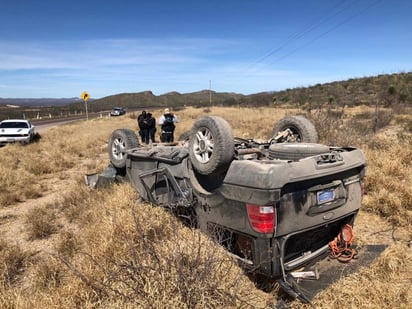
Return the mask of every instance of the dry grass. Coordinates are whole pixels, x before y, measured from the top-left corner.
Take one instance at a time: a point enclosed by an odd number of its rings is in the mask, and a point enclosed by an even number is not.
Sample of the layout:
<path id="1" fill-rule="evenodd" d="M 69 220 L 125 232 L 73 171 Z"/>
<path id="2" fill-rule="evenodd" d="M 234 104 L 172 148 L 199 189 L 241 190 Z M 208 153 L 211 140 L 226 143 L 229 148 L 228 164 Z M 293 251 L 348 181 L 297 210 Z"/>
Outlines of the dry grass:
<path id="1" fill-rule="evenodd" d="M 369 164 L 368 175 L 366 179 L 366 194 L 363 209 L 372 211 L 388 219 L 394 226 L 411 226 L 412 222 L 412 192 L 411 188 L 412 178 L 412 167 L 410 159 L 412 155 L 412 141 L 411 137 L 397 140 L 387 136 L 378 136 L 368 142 L 368 146 L 364 148 Z"/>
<path id="2" fill-rule="evenodd" d="M 47 179 L 51 177 L 66 178 L 65 172 L 70 169 L 75 169 L 77 160 L 87 161 L 89 166 L 103 168 L 103 166 L 98 166 L 96 158 L 100 155 L 105 153 L 106 149 L 102 147 L 107 143 L 108 137 L 115 128 L 121 127 L 134 128 L 134 124 L 131 120 L 126 125 L 121 122 L 124 118 L 120 119 L 106 119 L 102 118 L 86 122 L 81 122 L 74 124 L 70 124 L 51 129 L 42 135 L 40 142 L 22 146 L 18 144 L 0 148 L 1 157 L 0 162 L 0 187 L 7 191 L 0 195 L 0 205 L 6 206 L 21 202 L 29 198 L 35 198 L 41 196 L 47 188 L 42 185 L 41 179 Z"/>
<path id="3" fill-rule="evenodd" d="M 24 271 L 24 269 L 29 265 L 31 253 L 22 250 L 19 245 L 14 245 L 9 243 L 4 240 L 0 240 L 0 289 L 5 289 L 11 286 L 16 282 L 18 278 Z"/>
<path id="4" fill-rule="evenodd" d="M 142 307 L 194 307 L 201 306 L 222 307 L 244 303 L 246 299 L 238 299 L 242 289 L 239 280 L 243 277 L 241 271 L 222 249 L 212 243 L 197 231 L 189 230 L 176 221 L 174 217 L 162 209 L 145 204 L 138 205 L 134 202 L 135 192 L 127 185 L 122 185 L 111 193 L 105 206 L 93 210 L 97 216 L 89 230 L 83 237 L 87 240 L 87 247 L 82 248 L 73 260 L 61 257 L 62 262 L 69 268 L 73 279 L 80 278 L 92 295 L 98 295 L 97 299 L 106 301 L 104 305 L 110 306 L 112 300 L 122 301 L 122 306 L 132 306 L 137 303 Z M 86 302 L 95 302 L 93 298 Z"/>
<path id="5" fill-rule="evenodd" d="M 46 238 L 57 231 L 57 227 L 55 221 L 55 214 L 51 208 L 47 207 L 38 207 L 30 210 L 26 218 L 26 222 L 28 234 L 30 239 Z"/>
<path id="6" fill-rule="evenodd" d="M 0 234 L 0 308 L 9 308 L 195 308 L 266 308 L 279 297 L 277 285 L 267 292 L 258 290 L 227 253 L 196 230 L 188 229 L 166 210 L 137 202 L 136 191 L 127 183 L 100 190 L 89 190 L 83 183 L 83 175 L 92 172 L 101 172 L 107 164 L 106 144 L 111 132 L 117 128 L 137 129 L 135 117 L 104 118 L 57 127 L 44 132 L 39 143 L 26 146 L 9 145 L 0 149 L 0 187 L 5 189 L 0 192 L 1 212 L 0 228 L 9 228 L 12 221 L 21 223 L 22 235 Z M 411 253 L 406 241 L 412 238 L 410 230 L 412 197 L 410 160 L 412 147 L 408 133 L 383 135 L 362 135 L 354 129 L 349 143 L 364 148 L 368 160 L 367 189 L 360 223 L 367 216 L 378 218 L 396 229 L 408 231 L 393 242 L 389 237 L 389 247 L 370 267 L 343 279 L 324 291 L 314 299 L 313 304 L 318 308 L 360 307 L 371 308 L 410 307 L 412 303 L 409 288 L 412 282 Z M 230 123 L 236 136 L 268 139 L 277 120 L 288 114 L 296 114 L 297 110 L 284 110 L 269 108 L 188 108 L 177 113 L 181 121 L 177 126 L 176 136 L 189 130 L 197 117 L 206 114 L 222 116 Z M 365 109 L 345 110 L 347 129 L 353 128 L 356 118 L 365 123 Z M 337 132 L 332 121 L 329 127 L 334 140 L 344 140 L 345 131 Z M 360 235 L 360 244 L 376 241 L 372 232 Z M 410 117 L 394 115 L 394 119 L 402 119 L 402 124 L 411 124 Z M 289 303 L 292 308 L 305 308 L 309 306 L 296 301 Z M 154 116 L 160 117 L 161 110 L 153 110 Z M 326 119 L 324 115 L 317 114 L 318 119 Z M 323 140 L 330 138 L 326 130 Z"/>
<path id="7" fill-rule="evenodd" d="M 363 269 L 359 272 L 342 279 L 320 294 L 318 298 L 314 301 L 314 307 L 319 308 L 409 308 L 412 303 L 412 296 L 410 289 L 412 270 L 412 264 L 411 253 L 405 250 L 405 245 L 398 244 L 392 246 L 383 252 L 371 266 L 369 269 Z"/>

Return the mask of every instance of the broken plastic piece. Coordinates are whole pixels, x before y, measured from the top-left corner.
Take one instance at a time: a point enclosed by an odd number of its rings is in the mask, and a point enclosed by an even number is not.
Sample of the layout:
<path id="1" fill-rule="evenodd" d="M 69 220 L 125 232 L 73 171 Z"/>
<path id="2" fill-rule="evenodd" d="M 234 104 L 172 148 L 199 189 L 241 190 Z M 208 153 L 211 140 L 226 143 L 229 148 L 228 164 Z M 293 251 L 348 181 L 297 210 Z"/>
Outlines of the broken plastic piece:
<path id="1" fill-rule="evenodd" d="M 290 273 L 293 278 L 296 279 L 301 279 L 314 280 L 318 280 L 319 278 L 319 273 L 317 268 L 314 269 L 316 270 L 304 271 L 300 271 L 292 272 Z"/>

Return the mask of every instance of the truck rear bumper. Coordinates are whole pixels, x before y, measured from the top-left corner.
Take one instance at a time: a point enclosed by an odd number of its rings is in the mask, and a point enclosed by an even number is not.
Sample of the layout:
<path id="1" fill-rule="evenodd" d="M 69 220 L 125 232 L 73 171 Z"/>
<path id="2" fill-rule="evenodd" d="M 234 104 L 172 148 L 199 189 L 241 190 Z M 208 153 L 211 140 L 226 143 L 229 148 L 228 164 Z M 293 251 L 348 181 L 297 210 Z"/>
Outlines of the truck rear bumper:
<path id="1" fill-rule="evenodd" d="M 276 246 L 278 249 L 279 259 L 274 259 L 272 266 L 272 270 L 274 274 L 284 274 L 284 272 L 290 272 L 299 268 L 300 267 L 313 264 L 326 255 L 329 251 L 329 242 L 333 240 L 340 232 L 342 228 L 346 223 L 352 225 L 358 212 L 357 210 L 337 220 L 333 221 L 308 229 L 286 235 L 275 240 Z M 276 252 L 276 248 L 272 249 Z"/>
<path id="2" fill-rule="evenodd" d="M 306 254 L 302 256 L 290 261 L 283 264 L 283 269 L 284 267 L 285 271 L 290 271 L 298 268 L 299 266 L 304 265 L 323 255 L 329 251 L 329 245 L 324 245 L 324 246 L 318 249 L 313 252 L 309 252 Z"/>
<path id="3" fill-rule="evenodd" d="M 245 234 L 237 234 L 236 232 L 232 235 L 234 243 L 231 250 L 245 265 L 245 266 L 262 275 L 273 278 L 280 278 L 289 273 L 301 267 L 314 264 L 328 254 L 329 250 L 329 242 L 333 240 L 339 233 L 345 224 L 352 224 L 358 212 L 354 212 L 337 220 L 293 233 L 275 238 L 255 238 Z"/>

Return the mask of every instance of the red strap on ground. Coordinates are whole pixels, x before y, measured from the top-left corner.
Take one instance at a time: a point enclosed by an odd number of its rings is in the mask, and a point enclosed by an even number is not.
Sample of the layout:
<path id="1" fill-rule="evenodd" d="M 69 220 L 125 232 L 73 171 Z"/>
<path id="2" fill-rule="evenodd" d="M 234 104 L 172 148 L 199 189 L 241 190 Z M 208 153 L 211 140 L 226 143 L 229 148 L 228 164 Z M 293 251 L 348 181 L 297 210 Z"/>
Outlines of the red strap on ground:
<path id="1" fill-rule="evenodd" d="M 355 248 L 349 248 L 354 238 L 353 227 L 348 224 L 346 224 L 338 235 L 334 240 L 329 243 L 329 246 L 331 250 L 329 257 L 333 259 L 337 259 L 341 262 L 348 262 L 352 259 L 357 258 L 357 252 Z"/>

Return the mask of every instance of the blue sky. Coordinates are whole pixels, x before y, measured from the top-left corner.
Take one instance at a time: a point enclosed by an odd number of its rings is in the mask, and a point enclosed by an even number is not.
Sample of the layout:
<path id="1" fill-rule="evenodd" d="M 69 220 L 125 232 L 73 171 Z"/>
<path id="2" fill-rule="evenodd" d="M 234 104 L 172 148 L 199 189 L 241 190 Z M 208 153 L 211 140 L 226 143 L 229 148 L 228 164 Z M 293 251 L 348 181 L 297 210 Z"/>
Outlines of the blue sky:
<path id="1" fill-rule="evenodd" d="M 352 78 L 412 71 L 412 0 L 324 0 L 314 1 L 238 0 L 234 1 L 216 0 L 201 1 L 157 0 L 144 1 L 132 0 L 103 1 L 15 0 L 0 0 L 0 98 L 45 98 L 78 97 L 85 89 L 94 99 L 120 93 L 151 90 L 156 95 L 174 91 L 185 93 L 208 89 L 220 92 L 233 92 L 246 94 L 300 87 Z"/>

